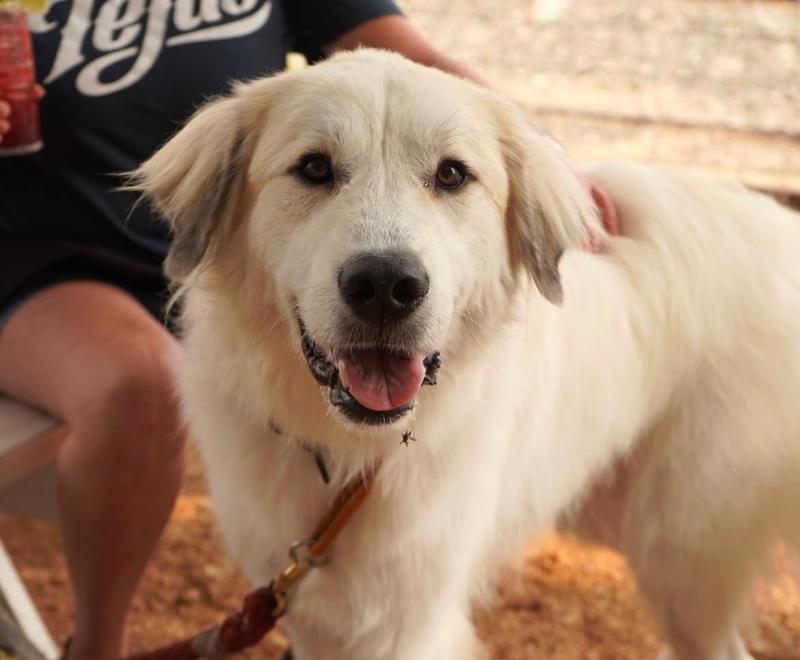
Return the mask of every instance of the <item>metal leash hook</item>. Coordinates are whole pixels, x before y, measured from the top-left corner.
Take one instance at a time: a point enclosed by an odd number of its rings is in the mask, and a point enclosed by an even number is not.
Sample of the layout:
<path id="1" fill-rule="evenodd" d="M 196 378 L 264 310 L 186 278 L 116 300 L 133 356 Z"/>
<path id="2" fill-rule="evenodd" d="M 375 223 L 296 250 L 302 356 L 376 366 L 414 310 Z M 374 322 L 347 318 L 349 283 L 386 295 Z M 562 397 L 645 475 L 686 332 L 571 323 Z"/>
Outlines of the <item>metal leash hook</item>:
<path id="1" fill-rule="evenodd" d="M 286 611 L 288 603 L 288 598 L 290 590 L 305 577 L 310 568 L 310 565 L 300 563 L 294 560 L 282 573 L 272 580 L 271 585 L 276 603 L 272 613 L 276 618 L 282 616 Z"/>

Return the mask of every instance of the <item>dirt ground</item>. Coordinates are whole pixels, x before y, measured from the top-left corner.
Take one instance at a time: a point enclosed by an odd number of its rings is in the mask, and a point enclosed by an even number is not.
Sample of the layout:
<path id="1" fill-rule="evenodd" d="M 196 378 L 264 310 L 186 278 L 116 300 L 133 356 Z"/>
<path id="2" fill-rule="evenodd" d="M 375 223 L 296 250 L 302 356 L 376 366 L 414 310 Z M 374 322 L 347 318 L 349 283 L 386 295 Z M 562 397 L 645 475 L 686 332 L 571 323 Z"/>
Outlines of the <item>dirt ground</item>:
<path id="1" fill-rule="evenodd" d="M 696 166 L 762 185 L 800 190 L 800 1 L 749 2 L 692 0 L 503 0 L 401 0 L 401 5 L 442 49 L 483 72 L 495 85 L 527 104 L 534 119 L 559 139 L 580 160 L 629 156 L 653 162 Z M 509 568 L 500 582 L 497 601 L 474 616 L 494 660 L 631 660 L 653 657 L 659 646 L 659 636 L 622 560 L 612 552 L 563 539 L 549 539 L 526 549 L 517 567 Z M 197 460 L 193 459 L 177 507 L 136 600 L 130 624 L 133 649 L 153 647 L 216 622 L 236 608 L 247 586 L 222 553 Z M 0 533 L 57 640 L 63 640 L 70 631 L 72 614 L 67 579 L 56 529 L 44 523 L 0 518 Z M 787 559 L 778 551 L 773 579 L 760 585 L 746 638 L 759 660 L 800 660 L 800 591 L 789 575 Z M 248 658 L 278 658 L 286 640 L 276 632 Z"/>
<path id="2" fill-rule="evenodd" d="M 549 539 L 525 549 L 518 566 L 508 568 L 500 581 L 496 603 L 475 612 L 476 623 L 493 660 L 642 660 L 654 657 L 659 647 L 659 636 L 621 558 L 612 552 L 564 539 Z M 133 650 L 152 648 L 187 636 L 219 621 L 238 608 L 247 587 L 237 570 L 225 560 L 215 526 L 199 463 L 192 451 L 185 484 L 168 529 L 149 568 L 133 608 L 130 629 Z M 0 517 L 0 536 L 8 548 L 55 638 L 62 641 L 71 632 L 72 612 L 65 566 L 61 555 L 57 530 L 50 524 Z M 789 576 L 785 559 L 778 554 L 778 569 L 774 579 L 759 588 L 754 618 L 748 629 L 748 641 L 758 660 L 800 660 L 800 590 Z M 287 640 L 277 630 L 245 658 L 278 660 Z"/>

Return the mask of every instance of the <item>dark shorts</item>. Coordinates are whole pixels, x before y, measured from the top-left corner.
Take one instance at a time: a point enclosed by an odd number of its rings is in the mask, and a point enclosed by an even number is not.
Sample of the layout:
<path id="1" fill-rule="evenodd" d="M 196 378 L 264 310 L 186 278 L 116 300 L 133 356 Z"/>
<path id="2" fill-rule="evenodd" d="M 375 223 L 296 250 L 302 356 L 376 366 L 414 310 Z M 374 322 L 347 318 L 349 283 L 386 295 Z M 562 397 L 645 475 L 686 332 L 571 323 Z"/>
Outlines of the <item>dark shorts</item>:
<path id="1" fill-rule="evenodd" d="M 123 289 L 139 301 L 155 318 L 171 329 L 174 319 L 166 316 L 167 303 L 170 295 L 168 285 L 163 276 L 160 261 L 145 253 L 120 254 L 106 249 L 57 240 L 0 237 L 0 328 L 25 301 L 40 291 L 63 282 L 78 280 L 90 280 L 103 282 Z"/>

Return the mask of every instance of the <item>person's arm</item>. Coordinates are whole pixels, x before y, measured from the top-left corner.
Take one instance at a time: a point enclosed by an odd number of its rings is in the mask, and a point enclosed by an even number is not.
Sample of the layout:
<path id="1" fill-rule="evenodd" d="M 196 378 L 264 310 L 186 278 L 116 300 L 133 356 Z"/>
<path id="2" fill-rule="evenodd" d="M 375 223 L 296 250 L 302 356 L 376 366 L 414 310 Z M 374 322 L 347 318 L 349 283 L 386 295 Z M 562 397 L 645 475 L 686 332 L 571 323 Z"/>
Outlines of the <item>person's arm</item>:
<path id="1" fill-rule="evenodd" d="M 351 50 L 361 46 L 386 49 L 400 53 L 412 60 L 421 64 L 437 68 L 488 87 L 491 87 L 486 80 L 463 64 L 449 57 L 435 48 L 404 16 L 393 14 L 369 20 L 346 32 L 324 48 L 327 55 L 339 50 Z"/>

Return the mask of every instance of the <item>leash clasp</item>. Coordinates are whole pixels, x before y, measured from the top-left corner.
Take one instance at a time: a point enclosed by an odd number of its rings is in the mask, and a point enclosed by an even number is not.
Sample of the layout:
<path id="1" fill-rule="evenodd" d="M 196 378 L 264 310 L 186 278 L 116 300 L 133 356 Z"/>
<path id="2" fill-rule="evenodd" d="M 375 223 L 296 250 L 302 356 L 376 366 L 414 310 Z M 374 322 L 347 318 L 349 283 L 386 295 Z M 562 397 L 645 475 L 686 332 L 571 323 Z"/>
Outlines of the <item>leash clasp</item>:
<path id="1" fill-rule="evenodd" d="M 360 474 L 348 483 L 339 493 L 333 506 L 310 539 L 294 542 L 289 549 L 291 564 L 269 584 L 276 603 L 271 615 L 277 618 L 284 614 L 287 608 L 289 591 L 313 569 L 326 564 L 330 558 L 330 547 L 369 494 L 373 478 L 377 471 L 377 467 L 368 474 Z"/>
<path id="2" fill-rule="evenodd" d="M 289 591 L 301 580 L 306 576 L 310 567 L 310 564 L 294 561 L 272 580 L 272 589 L 275 599 L 276 604 L 271 614 L 276 618 L 284 614 L 287 608 Z"/>
<path id="3" fill-rule="evenodd" d="M 288 553 L 292 561 L 272 582 L 272 589 L 275 595 L 276 605 L 272 613 L 276 618 L 286 612 L 288 601 L 288 595 L 292 588 L 304 578 L 312 568 L 316 568 L 324 565 L 330 560 L 330 552 L 318 557 L 311 550 L 317 539 L 309 539 L 295 542 L 290 546 Z"/>

